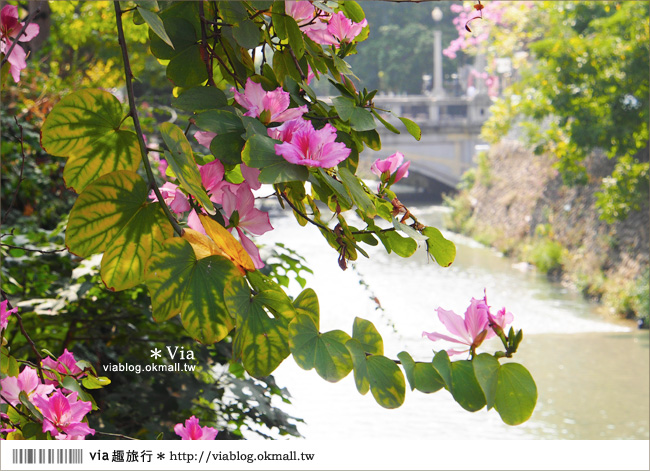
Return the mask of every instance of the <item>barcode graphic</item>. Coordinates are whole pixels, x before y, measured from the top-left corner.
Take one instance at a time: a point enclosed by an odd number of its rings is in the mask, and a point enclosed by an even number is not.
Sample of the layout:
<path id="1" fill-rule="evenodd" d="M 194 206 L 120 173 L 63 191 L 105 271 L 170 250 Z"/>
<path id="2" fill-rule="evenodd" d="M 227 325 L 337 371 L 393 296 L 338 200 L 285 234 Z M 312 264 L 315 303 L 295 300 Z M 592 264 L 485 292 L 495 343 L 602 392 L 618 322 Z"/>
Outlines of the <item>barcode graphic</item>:
<path id="1" fill-rule="evenodd" d="M 83 449 L 13 449 L 13 464 L 83 464 Z"/>

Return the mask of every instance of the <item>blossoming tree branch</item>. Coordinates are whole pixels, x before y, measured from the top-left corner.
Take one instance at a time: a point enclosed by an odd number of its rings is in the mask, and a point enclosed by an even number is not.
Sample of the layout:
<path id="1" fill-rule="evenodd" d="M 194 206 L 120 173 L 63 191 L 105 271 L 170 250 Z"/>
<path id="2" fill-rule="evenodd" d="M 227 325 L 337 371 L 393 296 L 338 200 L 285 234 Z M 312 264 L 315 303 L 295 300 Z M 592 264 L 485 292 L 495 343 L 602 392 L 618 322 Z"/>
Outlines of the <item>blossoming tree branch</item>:
<path id="1" fill-rule="evenodd" d="M 359 394 L 370 392 L 381 407 L 397 408 L 404 402 L 406 385 L 425 394 L 445 389 L 468 412 L 494 408 L 506 424 L 519 424 L 530 418 L 537 399 L 536 385 L 524 366 L 510 361 L 523 336 L 511 326 L 513 314 L 489 306 L 487 296 L 472 299 L 463 316 L 439 307 L 436 312 L 449 333 L 423 333 L 437 349 L 440 339 L 462 347 L 435 350 L 431 358 L 415 359 L 407 352 L 386 358 L 381 335 L 371 321 L 352 316 L 350 329 L 321 332 L 318 295 L 309 287 L 292 299 L 272 276 L 263 274 L 265 264 L 254 238 L 274 229 L 270 215 L 256 207 L 255 189 L 270 188 L 277 204 L 294 212 L 297 232 L 307 223 L 317 227 L 342 270 L 360 256 L 368 257 L 364 247 L 382 245 L 387 252 L 408 258 L 421 246 L 443 270 L 454 262 L 456 248 L 437 228 L 424 226 L 390 188 L 408 174 L 409 164 L 399 152 L 374 163 L 371 170 L 381 180 L 377 188 L 370 188 L 356 175 L 361 151 L 382 148 L 378 125 L 394 133 L 407 132 L 419 141 L 421 133 L 416 123 L 401 117 L 402 132 L 387 120 L 386 111 L 375 108 L 373 98 L 378 91 L 358 90 L 350 79 L 354 74 L 345 60 L 370 33 L 362 8 L 354 1 L 281 1 L 229 2 L 114 2 L 117 33 L 122 53 L 127 104 L 101 89 L 81 89 L 63 98 L 48 115 L 41 132 L 41 144 L 48 153 L 65 158 L 64 183 L 79 195 L 67 221 L 66 244 L 70 252 L 83 258 L 102 253 L 101 275 L 107 289 L 118 291 L 145 284 L 150 294 L 153 319 L 161 323 L 179 314 L 186 331 L 204 345 L 232 338 L 233 356 L 253 378 L 269 375 L 290 356 L 304 370 L 314 369 L 326 381 L 337 382 L 352 372 Z M 10 404 L 9 424 L 18 427 L 33 420 L 49 438 L 81 438 L 93 432 L 82 417 L 96 407 L 86 389 L 108 385 L 87 363 L 77 362 L 68 351 L 61 357 L 22 367 L 2 360 L 3 402 Z M 157 136 L 142 135 L 123 21 L 131 21 L 149 28 L 150 50 L 175 86 L 173 105 L 190 116 L 186 123 L 160 123 Z M 174 430 L 184 439 L 214 439 L 217 430 L 200 426 L 193 416 Z M 329 80 L 339 94 L 326 102 L 309 85 L 313 79 Z M 3 10 L 3 53 L 16 41 L 17 15 L 7 29 Z M 500 337 L 504 350 L 479 354 L 483 340 Z M 20 53 L 9 61 L 16 81 L 23 64 Z M 364 225 L 356 228 L 347 221 L 355 213 Z M 415 313 L 426 326 L 432 312 Z M 3 303 L 3 333 L 10 312 Z M 26 28 L 27 38 L 38 31 Z"/>

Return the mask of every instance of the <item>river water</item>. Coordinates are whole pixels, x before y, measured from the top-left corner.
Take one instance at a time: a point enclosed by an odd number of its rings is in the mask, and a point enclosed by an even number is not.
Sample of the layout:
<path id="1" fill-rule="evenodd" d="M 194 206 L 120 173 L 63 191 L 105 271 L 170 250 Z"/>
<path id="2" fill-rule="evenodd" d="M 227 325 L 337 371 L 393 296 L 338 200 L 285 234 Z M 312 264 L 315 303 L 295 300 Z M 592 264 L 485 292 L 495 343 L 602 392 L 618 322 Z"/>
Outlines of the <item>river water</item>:
<path id="1" fill-rule="evenodd" d="M 524 339 L 514 359 L 527 367 L 537 382 L 539 399 L 533 417 L 522 426 L 513 427 L 503 424 L 495 410 L 470 413 L 458 406 L 445 389 L 429 395 L 407 390 L 405 404 L 397 410 L 386 410 L 376 404 L 371 394 L 362 397 L 356 390 L 352 373 L 335 385 L 324 381 L 314 371 L 301 370 L 290 357 L 274 372 L 278 385 L 288 387 L 292 397 L 292 405 L 277 404 L 293 416 L 306 420 L 298 429 L 307 439 L 352 440 L 362 438 L 371 439 L 649 439 L 649 338 L 647 330 L 639 331 L 630 323 L 604 319 L 598 306 L 533 271 L 522 271 L 513 266 L 513 261 L 463 236 L 443 231 L 457 246 L 457 258 L 450 268 L 442 268 L 427 259 L 424 247 L 407 259 L 387 254 L 381 245 L 369 249 L 370 259 L 362 258 L 344 273 L 337 265 L 337 256 L 313 226 L 300 227 L 289 213 L 271 213 L 274 230 L 257 239 L 262 245 L 282 242 L 304 256 L 314 275 L 307 277 L 307 283 L 318 293 L 321 312 L 321 332 L 339 328 L 351 334 L 353 318 L 358 316 L 372 321 L 383 336 L 386 355 L 393 358 L 405 349 L 417 360 L 428 361 L 441 346 L 421 337 L 422 330 L 445 332 L 434 310 L 438 306 L 463 314 L 471 297 L 481 297 L 485 287 L 490 305 L 497 309 L 504 306 L 515 315 L 514 327 L 523 329 Z M 422 222 L 442 228 L 443 207 L 432 206 L 411 209 Z M 492 352 L 500 347 L 500 342 L 492 340 L 484 344 L 484 351 Z M 288 290 L 294 296 L 301 290 L 297 283 Z M 378 309 L 374 297 L 380 301 L 383 310 Z"/>

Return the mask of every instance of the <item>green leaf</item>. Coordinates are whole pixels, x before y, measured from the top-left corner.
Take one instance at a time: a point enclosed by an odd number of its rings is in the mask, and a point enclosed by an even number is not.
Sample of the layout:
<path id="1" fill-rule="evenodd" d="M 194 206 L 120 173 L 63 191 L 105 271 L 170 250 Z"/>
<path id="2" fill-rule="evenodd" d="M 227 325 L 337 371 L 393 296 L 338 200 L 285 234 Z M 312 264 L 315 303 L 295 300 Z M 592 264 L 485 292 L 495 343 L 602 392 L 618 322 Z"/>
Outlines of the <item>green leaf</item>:
<path id="1" fill-rule="evenodd" d="M 358 208 L 369 218 L 373 218 L 377 215 L 377 211 L 373 202 L 369 195 L 359 181 L 357 177 L 352 174 L 347 168 L 339 168 L 339 175 L 348 193 L 354 201 Z"/>
<path id="2" fill-rule="evenodd" d="M 224 93 L 219 89 L 214 87 L 198 86 L 189 89 L 180 94 L 177 98 L 172 99 L 173 106 L 184 111 L 197 112 L 216 109 L 224 107 L 228 105 L 228 101 Z"/>
<path id="3" fill-rule="evenodd" d="M 351 338 L 345 332 L 338 330 L 328 332 L 323 334 L 319 333 L 318 326 L 310 315 L 297 315 L 289 326 L 289 346 L 295 361 L 301 368 L 308 370 L 315 368 L 318 374 L 327 381 L 336 382 L 347 376 L 352 369 L 352 360 L 345 344 Z"/>
<path id="4" fill-rule="evenodd" d="M 242 134 L 246 130 L 240 118 L 232 112 L 224 110 L 210 110 L 199 114 L 195 119 L 196 125 L 203 130 L 221 134 L 236 132 Z"/>
<path id="5" fill-rule="evenodd" d="M 237 328 L 233 341 L 233 355 L 236 359 L 241 358 L 244 367 L 249 374 L 255 377 L 261 377 L 270 375 L 290 353 L 288 339 L 288 319 L 278 316 L 273 317 L 266 312 L 264 308 L 266 300 L 273 296 L 274 291 L 266 291 L 251 297 L 251 292 L 244 278 L 233 278 L 226 285 L 224 293 L 228 310 L 237 321 Z"/>
<path id="6" fill-rule="evenodd" d="M 394 228 L 404 233 L 411 238 L 417 241 L 422 241 L 427 240 L 427 236 L 422 234 L 412 227 L 407 225 L 400 222 L 395 218 L 392 218 L 392 221 Z"/>
<path id="7" fill-rule="evenodd" d="M 383 355 L 384 351 L 383 344 L 383 339 L 374 326 L 370 321 L 357 317 L 355 317 L 353 327 L 353 333 L 352 337 L 360 342 L 361 345 L 365 352 L 375 355 Z"/>
<path id="8" fill-rule="evenodd" d="M 350 19 L 354 22 L 359 23 L 365 19 L 365 14 L 361 6 L 357 2 L 350 0 L 340 1 L 339 4 L 346 17 Z"/>
<path id="9" fill-rule="evenodd" d="M 303 290 L 293 302 L 294 307 L 299 315 L 306 315 L 310 317 L 317 326 L 319 323 L 319 304 L 317 296 L 314 290 L 310 288 Z"/>
<path id="10" fill-rule="evenodd" d="M 416 389 L 424 393 L 432 393 L 441 389 L 445 386 L 445 382 L 434 367 L 432 363 L 418 362 L 414 366 L 414 378 L 416 386 Z"/>
<path id="11" fill-rule="evenodd" d="M 273 25 L 275 32 L 280 39 L 284 40 L 288 39 L 287 27 L 286 26 L 286 21 L 288 17 L 285 13 L 285 5 L 284 1 L 274 1 L 272 8 L 272 19 Z"/>
<path id="12" fill-rule="evenodd" d="M 181 129 L 177 126 L 168 122 L 160 124 L 160 129 L 162 137 L 170 152 L 164 152 L 169 164 L 179 181 L 182 188 L 187 192 L 196 197 L 206 211 L 211 215 L 215 214 L 214 206 L 202 185 L 201 178 L 198 168 L 193 156 L 191 147 L 186 137 Z"/>
<path id="13" fill-rule="evenodd" d="M 438 229 L 434 227 L 426 227 L 422 232 L 423 235 L 428 237 L 426 244 L 427 244 L 427 250 L 429 254 L 440 266 L 447 267 L 453 263 L 456 253 L 456 248 L 454 243 L 446 239 Z"/>
<path id="14" fill-rule="evenodd" d="M 99 389 L 110 384 L 111 382 L 109 378 L 105 377 L 86 376 L 82 380 L 82 384 L 85 388 L 90 389 Z"/>
<path id="15" fill-rule="evenodd" d="M 337 97 L 332 100 L 341 118 L 345 121 L 349 121 L 352 128 L 357 131 L 368 131 L 373 130 L 377 127 L 371 112 L 363 108 L 356 106 L 355 101 L 346 97 Z"/>
<path id="16" fill-rule="evenodd" d="M 407 380 L 409 384 L 412 391 L 416 388 L 416 383 L 414 373 L 415 367 L 415 363 L 413 359 L 409 353 L 405 351 L 401 351 L 397 356 L 400 361 L 405 372 Z"/>
<path id="17" fill-rule="evenodd" d="M 474 369 L 471 361 L 467 360 L 451 361 L 451 377 L 452 383 L 451 392 L 455 400 L 465 409 L 471 412 L 478 411 L 486 405 L 486 400 L 483 391 L 480 386 L 474 373 Z"/>
<path id="18" fill-rule="evenodd" d="M 253 49 L 258 46 L 261 40 L 261 31 L 258 26 L 253 20 L 245 19 L 237 25 L 233 27 L 233 35 L 238 44 L 245 49 Z"/>
<path id="19" fill-rule="evenodd" d="M 355 385 L 360 394 L 365 395 L 370 389 L 370 380 L 368 374 L 366 359 L 366 354 L 363 347 L 359 341 L 355 339 L 351 339 L 345 344 L 351 356 L 354 370 Z"/>
<path id="20" fill-rule="evenodd" d="M 432 363 L 414 362 L 411 355 L 404 351 L 397 354 L 404 369 L 412 391 L 414 388 L 424 393 L 432 393 L 441 389 L 445 386 L 445 382 L 435 369 Z"/>
<path id="21" fill-rule="evenodd" d="M 3 345 L 2 350 L 0 357 L 0 372 L 4 375 L 16 377 L 19 373 L 19 366 L 15 358 L 9 355 L 9 351 Z"/>
<path id="22" fill-rule="evenodd" d="M 375 117 L 376 118 L 390 131 L 396 134 L 401 134 L 401 133 L 397 128 L 382 117 L 381 116 L 378 112 L 373 109 L 372 112 Z"/>
<path id="23" fill-rule="evenodd" d="M 374 128 L 373 130 L 365 131 L 361 132 L 360 130 L 357 134 L 366 145 L 370 149 L 377 151 L 381 150 L 381 140 L 378 132 Z"/>
<path id="24" fill-rule="evenodd" d="M 137 285 L 144 281 L 144 271 L 146 262 L 153 253 L 159 250 L 161 241 L 173 235 L 173 229 L 158 203 L 147 203 L 148 187 L 140 176 L 132 172 L 118 171 L 104 176 L 89 185 L 76 201 L 70 214 L 66 234 L 66 244 L 70 252 L 84 258 L 96 253 L 104 252 L 101 263 L 101 276 L 107 287 L 113 290 L 123 290 Z"/>
<path id="25" fill-rule="evenodd" d="M 160 59 L 169 60 L 166 72 L 167 78 L 173 82 L 175 86 L 186 88 L 193 87 L 206 81 L 208 77 L 207 70 L 201 56 L 196 30 L 192 23 L 186 19 L 174 16 L 163 18 L 164 28 L 174 46 L 173 49 L 151 30 L 149 35 L 150 39 L 150 48 L 153 55 Z"/>
<path id="26" fill-rule="evenodd" d="M 204 344 L 210 344 L 221 340 L 227 336 L 234 326 L 224 299 L 224 287 L 231 278 L 241 278 L 241 274 L 230 260 L 220 256 L 214 255 L 198 260 L 189 242 L 181 238 L 170 238 L 165 241 L 161 250 L 150 258 L 146 268 L 146 283 L 152 299 L 153 318 L 158 322 L 166 320 L 180 313 L 183 326 L 193 338 Z"/>
<path id="27" fill-rule="evenodd" d="M 272 184 L 284 182 L 297 181 L 306 181 L 309 175 L 308 169 L 304 166 L 291 164 L 282 157 L 277 155 L 274 148 L 275 144 L 281 142 L 264 136 L 256 134 L 247 140 L 244 148 L 242 152 L 242 160 L 247 166 L 262 169 L 259 178 L 260 182 Z"/>
<path id="28" fill-rule="evenodd" d="M 377 234 L 384 244 L 385 246 L 387 243 L 391 250 L 401 257 L 408 258 L 417 250 L 417 242 L 410 238 L 401 236 L 395 231 L 388 231 L 386 232 L 382 232 Z"/>
<path id="29" fill-rule="evenodd" d="M 348 208 L 352 207 L 353 202 L 345 188 L 342 183 L 337 180 L 328 174 L 326 170 L 322 168 L 318 168 L 318 174 L 321 180 L 336 196 L 342 208 Z"/>
<path id="30" fill-rule="evenodd" d="M 49 154 L 68 158 L 63 175 L 66 185 L 79 193 L 90 183 L 103 175 L 120 170 L 136 171 L 139 166 L 141 154 L 136 134 L 132 131 L 120 129 L 125 114 L 119 101 L 108 92 L 95 89 L 88 89 L 72 93 L 56 104 L 44 122 L 41 132 L 41 144 Z"/>
<path id="31" fill-rule="evenodd" d="M 451 392 L 452 387 L 451 364 L 449 357 L 446 351 L 442 350 L 437 352 L 432 360 L 432 364 L 437 373 L 438 373 L 445 383 L 446 388 Z"/>
<path id="32" fill-rule="evenodd" d="M 407 130 L 415 139 L 419 141 L 421 138 L 422 133 L 420 128 L 416 123 L 411 120 L 407 118 L 399 117 L 400 121 L 404 124 Z"/>
<path id="33" fill-rule="evenodd" d="M 300 83 L 302 80 L 301 76 L 287 48 L 283 52 L 276 51 L 273 56 L 273 70 L 276 76 L 283 86 L 287 76 L 288 77 L 292 77 L 296 82 Z"/>
<path id="34" fill-rule="evenodd" d="M 41 413 L 31 402 L 25 391 L 19 391 L 19 399 L 22 404 L 30 411 L 30 413 L 40 421 L 44 420 L 43 416 Z"/>
<path id="35" fill-rule="evenodd" d="M 503 421 L 509 425 L 518 425 L 528 420 L 531 416 L 534 410 L 537 400 L 537 390 L 536 385 L 532 377 L 526 368 L 519 364 L 515 363 L 507 363 L 499 367 L 495 401 L 494 407 L 499 413 Z"/>
<path id="36" fill-rule="evenodd" d="M 147 24 L 159 38 L 160 38 L 167 44 L 171 47 L 174 48 L 173 44 L 166 31 L 163 22 L 156 12 L 154 12 L 140 6 L 138 6 L 137 10 Z"/>
<path id="37" fill-rule="evenodd" d="M 380 355 L 373 355 L 366 358 L 366 362 L 371 392 L 378 404 L 387 409 L 393 409 L 399 407 L 403 404 L 405 396 L 405 380 L 402 372 L 395 362 L 384 356 Z"/>
<path id="38" fill-rule="evenodd" d="M 484 393 L 488 410 L 494 406 L 496 394 L 498 378 L 498 372 L 500 368 L 500 365 L 497 359 L 493 356 L 486 353 L 482 353 L 475 357 L 472 361 L 476 378 Z"/>
<path id="39" fill-rule="evenodd" d="M 289 44 L 293 50 L 296 57 L 299 61 L 303 57 L 305 50 L 305 45 L 302 32 L 299 27 L 294 18 L 290 16 L 285 16 L 285 25 L 289 41 Z"/>
<path id="40" fill-rule="evenodd" d="M 232 133 L 218 134 L 211 140 L 210 149 L 213 155 L 219 159 L 223 164 L 236 165 L 241 163 L 241 152 L 246 142 L 241 138 L 241 134 L 237 132 L 230 132 Z"/>
<path id="41" fill-rule="evenodd" d="M 119 291 L 136 286 L 144 281 L 146 262 L 152 254 L 159 250 L 163 241 L 173 235 L 173 229 L 162 208 L 157 202 L 152 204 L 143 204 L 139 210 L 112 240 L 106 249 L 102 258 L 100 274 L 107 288 L 115 291 Z"/>

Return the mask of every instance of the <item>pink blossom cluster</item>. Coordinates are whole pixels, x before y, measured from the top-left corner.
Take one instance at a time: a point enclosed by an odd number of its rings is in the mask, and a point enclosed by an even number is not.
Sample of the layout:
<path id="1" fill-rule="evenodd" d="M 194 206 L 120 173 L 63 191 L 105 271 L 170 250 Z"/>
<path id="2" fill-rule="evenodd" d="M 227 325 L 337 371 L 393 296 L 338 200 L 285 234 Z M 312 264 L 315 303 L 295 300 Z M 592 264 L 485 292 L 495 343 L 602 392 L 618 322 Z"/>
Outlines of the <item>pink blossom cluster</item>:
<path id="1" fill-rule="evenodd" d="M 278 126 L 268 128 L 268 136 L 284 142 L 275 145 L 275 152 L 291 163 L 313 167 L 332 168 L 347 158 L 351 151 L 342 142 L 336 142 L 336 128 L 329 124 L 319 129 L 315 129 L 312 123 L 302 117 L 308 110 L 306 105 L 290 109 L 290 95 L 280 87 L 268 92 L 259 84 L 248 78 L 243 93 L 233 89 L 235 101 L 246 110 L 244 115 L 257 118 L 266 125 L 273 123 L 282 123 Z M 199 167 L 202 183 L 212 202 L 221 205 L 222 211 L 229 223 L 227 228 L 231 233 L 235 231 L 242 245 L 253 261 L 255 269 L 264 267 L 258 248 L 250 238 L 251 235 L 259 236 L 273 229 L 268 214 L 254 207 L 255 198 L 252 191 L 261 188 L 259 180 L 260 169 L 252 168 L 242 163 L 240 167 L 244 182 L 237 184 L 229 182 L 225 179 L 225 168 L 218 159 Z M 175 183 L 167 182 L 160 189 L 161 195 L 166 203 L 175 214 L 183 214 L 188 212 L 188 227 L 205 234 L 196 210 L 192 208 L 186 194 Z M 199 144 L 209 147 L 216 134 L 212 132 L 198 131 L 193 135 Z M 149 197 L 156 202 L 157 196 L 152 192 Z"/>
<path id="2" fill-rule="evenodd" d="M 24 25 L 19 19 L 17 6 L 12 5 L 5 5 L 0 12 L 0 52 L 4 55 L 6 55 L 14 42 L 28 42 L 38 35 L 40 27 L 36 24 L 29 24 L 25 29 L 22 35 L 18 37 Z M 10 65 L 10 73 L 17 84 L 20 80 L 21 70 L 26 69 L 26 54 L 22 46 L 17 44 L 13 49 L 7 60 Z"/>
<path id="3" fill-rule="evenodd" d="M 395 183 L 403 178 L 408 176 L 408 170 L 410 166 L 410 161 L 404 162 L 404 154 L 397 152 L 384 159 L 378 159 L 371 165 L 371 171 L 381 179 L 378 191 L 381 191 L 381 186 Z"/>
<path id="4" fill-rule="evenodd" d="M 226 217 L 232 223 L 227 229 L 231 232 L 236 231 L 243 246 L 251 257 L 256 268 L 260 268 L 264 266 L 257 246 L 250 240 L 249 235 L 261 235 L 273 229 L 270 223 L 268 214 L 255 208 L 253 191 L 261 187 L 258 177 L 260 170 L 248 167 L 242 163 L 240 168 L 245 181 L 238 184 L 228 182 L 225 178 L 225 170 L 220 160 L 216 160 L 199 167 L 202 183 L 208 194 L 211 201 L 222 206 Z M 160 189 L 161 195 L 166 203 L 175 214 L 183 214 L 189 212 L 188 219 L 188 225 L 191 229 L 206 234 L 195 209 L 191 207 L 187 196 L 175 183 L 167 182 Z M 158 201 L 155 193 L 151 191 L 150 198 L 154 201 Z M 233 218 L 234 211 L 238 212 L 237 217 Z M 195 136 L 199 141 L 204 138 Z"/>
<path id="5" fill-rule="evenodd" d="M 42 429 L 43 433 L 50 432 L 51 436 L 59 440 L 83 440 L 87 434 L 95 435 L 95 430 L 90 428 L 84 420 L 85 416 L 92 410 L 91 402 L 78 400 L 78 392 L 68 390 L 59 385 L 55 371 L 61 374 L 73 376 L 79 378 L 86 374 L 77 366 L 73 353 L 65 349 L 63 354 L 56 360 L 49 358 L 44 359 L 41 364 L 45 383 L 42 382 L 36 369 L 26 365 L 16 377 L 9 376 L 0 380 L 0 403 L 7 403 L 15 407 L 19 406 L 21 402 L 19 397 L 22 391 L 43 416 Z M 16 430 L 2 426 L 2 432 L 11 432 Z M 3 413 L 3 419 L 9 419 Z"/>
<path id="6" fill-rule="evenodd" d="M 502 24 L 502 20 L 504 12 L 508 5 L 508 2 L 496 1 L 492 1 L 488 7 L 482 9 L 482 19 L 472 23 L 473 25 L 480 21 L 482 22 L 482 27 L 474 33 L 467 31 L 465 27 L 469 20 L 479 15 L 472 4 L 465 2 L 461 5 L 456 3 L 450 6 L 451 12 L 459 14 L 454 18 L 453 22 L 458 32 L 458 38 L 454 39 L 447 48 L 443 50 L 443 54 L 452 59 L 456 57 L 456 53 L 460 50 L 464 50 L 471 46 L 475 46 L 487 40 L 490 34 L 490 28 L 494 25 Z"/>
<path id="7" fill-rule="evenodd" d="M 343 12 L 338 12 L 331 14 L 317 8 L 310 2 L 306 0 L 297 1 L 289 0 L 285 4 L 285 13 L 295 19 L 304 34 L 318 44 L 339 46 L 344 43 L 349 43 L 360 34 L 363 28 L 367 26 L 367 22 L 365 19 L 358 23 L 354 22 L 345 16 Z"/>
<path id="8" fill-rule="evenodd" d="M 173 431 L 183 439 L 181 440 L 214 440 L 219 431 L 209 426 L 200 427 L 199 423 L 199 419 L 192 415 L 190 418 L 186 420 L 184 424 L 180 423 L 176 424 Z"/>
<path id="9" fill-rule="evenodd" d="M 433 341 L 443 340 L 467 346 L 469 348 L 461 350 L 448 349 L 447 354 L 452 355 L 465 353 L 469 351 L 473 353 L 475 349 L 481 345 L 483 341 L 497 335 L 495 329 L 503 331 L 507 324 L 511 323 L 513 319 L 512 313 L 506 311 L 505 307 L 499 310 L 496 314 L 492 314 L 485 295 L 481 300 L 473 298 L 463 317 L 450 310 L 446 310 L 441 307 L 437 308 L 438 316 L 441 322 L 454 337 L 435 332 L 423 332 L 422 335 Z"/>
<path id="10" fill-rule="evenodd" d="M 14 309 L 7 310 L 8 304 L 8 300 L 5 300 L 0 303 L 0 330 L 4 330 L 8 324 L 8 320 L 10 315 L 17 313 L 17 308 L 12 308 Z"/>

